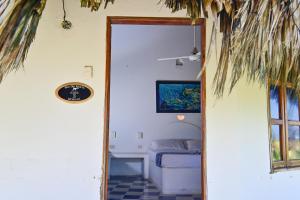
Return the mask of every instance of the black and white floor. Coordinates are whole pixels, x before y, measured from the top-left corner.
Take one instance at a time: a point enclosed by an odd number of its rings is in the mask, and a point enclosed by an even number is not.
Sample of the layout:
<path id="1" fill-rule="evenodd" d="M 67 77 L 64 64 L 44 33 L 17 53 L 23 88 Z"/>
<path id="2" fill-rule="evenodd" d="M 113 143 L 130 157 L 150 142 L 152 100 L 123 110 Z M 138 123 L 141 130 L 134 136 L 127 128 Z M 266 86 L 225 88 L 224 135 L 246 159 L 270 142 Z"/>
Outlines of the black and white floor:
<path id="1" fill-rule="evenodd" d="M 201 200 L 200 195 L 165 195 L 161 194 L 154 184 L 153 184 L 148 180 L 146 180 L 139 176 L 114 176 L 110 177 L 108 189 L 109 191 L 108 200 Z"/>

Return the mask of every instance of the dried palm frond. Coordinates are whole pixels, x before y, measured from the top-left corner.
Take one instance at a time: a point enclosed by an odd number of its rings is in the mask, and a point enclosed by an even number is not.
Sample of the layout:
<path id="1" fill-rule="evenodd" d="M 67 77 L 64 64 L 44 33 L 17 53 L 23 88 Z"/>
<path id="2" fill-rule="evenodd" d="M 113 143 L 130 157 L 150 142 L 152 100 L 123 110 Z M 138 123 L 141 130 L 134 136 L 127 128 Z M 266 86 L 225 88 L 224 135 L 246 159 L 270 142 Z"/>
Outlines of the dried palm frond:
<path id="1" fill-rule="evenodd" d="M 46 4 L 46 0 L 6 0 L 0 4 L 0 19 L 2 22 L 0 25 L 0 82 L 4 75 L 13 70 L 17 70 L 24 61 L 29 48 L 35 36 L 37 27 L 43 10 Z"/>
<path id="2" fill-rule="evenodd" d="M 185 9 L 187 10 L 187 14 L 193 19 L 196 19 L 200 17 L 201 16 L 201 12 L 203 12 L 204 15 L 207 16 L 207 13 L 204 0 L 160 0 L 160 3 L 164 3 L 166 6 L 172 10 L 172 12 L 176 12 L 180 10 Z"/>
<path id="3" fill-rule="evenodd" d="M 0 2 L 0 24 L 2 24 L 5 18 L 11 10 L 12 4 L 13 6 L 13 1 L 11 0 L 2 0 L 4 1 Z"/>
<path id="4" fill-rule="evenodd" d="M 97 11 L 103 2 L 105 3 L 105 7 L 104 5 L 105 9 L 107 7 L 108 3 L 112 3 L 113 5 L 114 1 L 115 0 L 80 0 L 81 2 L 81 7 L 86 7 L 91 8 L 91 11 Z"/>
<path id="5" fill-rule="evenodd" d="M 222 49 L 221 56 L 230 57 L 232 65 L 232 73 L 230 87 L 231 91 L 240 78 L 245 74 L 250 82 L 258 80 L 261 84 L 265 84 L 267 79 L 275 81 L 280 81 L 283 83 L 290 82 L 295 85 L 299 95 L 300 93 L 300 64 L 300 15 L 299 0 L 281 0 L 277 1 L 271 0 L 250 0 L 245 1 L 234 18 L 241 19 L 239 23 L 240 27 L 237 29 L 231 29 L 230 45 Z M 228 60 L 220 59 L 216 79 L 215 77 L 216 88 L 215 92 L 218 96 L 222 96 L 224 89 L 228 68 L 227 66 Z"/>
<path id="6" fill-rule="evenodd" d="M 212 14 L 215 19 L 217 18 L 219 13 L 222 11 L 226 12 L 230 17 L 234 17 L 234 14 L 237 9 L 241 4 L 242 0 L 160 0 L 159 3 L 164 3 L 166 7 L 171 8 L 172 12 L 176 12 L 180 10 L 186 10 L 188 16 L 195 20 L 203 15 L 204 17 L 208 17 L 208 10 L 211 10 Z"/>

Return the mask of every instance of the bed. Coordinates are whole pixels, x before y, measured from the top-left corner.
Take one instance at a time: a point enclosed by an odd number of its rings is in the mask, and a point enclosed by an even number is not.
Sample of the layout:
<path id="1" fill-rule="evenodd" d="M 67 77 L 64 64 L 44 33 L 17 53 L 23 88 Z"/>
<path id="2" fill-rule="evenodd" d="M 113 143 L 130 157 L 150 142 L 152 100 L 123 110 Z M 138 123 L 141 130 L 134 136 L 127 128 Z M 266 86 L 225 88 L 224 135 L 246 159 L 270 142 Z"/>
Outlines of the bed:
<path id="1" fill-rule="evenodd" d="M 200 140 L 157 140 L 152 142 L 151 146 L 148 152 L 150 161 L 149 172 L 151 181 L 158 187 L 163 194 L 201 194 L 201 165 Z"/>

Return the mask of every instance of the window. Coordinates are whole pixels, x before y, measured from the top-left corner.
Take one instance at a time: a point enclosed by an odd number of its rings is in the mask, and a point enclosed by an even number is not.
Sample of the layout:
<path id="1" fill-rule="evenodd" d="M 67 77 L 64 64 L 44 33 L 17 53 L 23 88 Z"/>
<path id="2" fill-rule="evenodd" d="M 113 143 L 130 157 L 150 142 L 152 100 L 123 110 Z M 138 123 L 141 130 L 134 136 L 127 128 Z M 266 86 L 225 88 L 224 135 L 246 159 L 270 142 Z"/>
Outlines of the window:
<path id="1" fill-rule="evenodd" d="M 270 134 L 270 143 L 272 164 L 272 168 L 276 170 L 277 169 L 297 167 L 300 167 L 300 134 L 299 101 L 299 97 L 295 93 L 295 91 L 291 85 L 285 86 L 280 84 L 272 85 L 271 83 L 269 90 L 269 104 Z"/>

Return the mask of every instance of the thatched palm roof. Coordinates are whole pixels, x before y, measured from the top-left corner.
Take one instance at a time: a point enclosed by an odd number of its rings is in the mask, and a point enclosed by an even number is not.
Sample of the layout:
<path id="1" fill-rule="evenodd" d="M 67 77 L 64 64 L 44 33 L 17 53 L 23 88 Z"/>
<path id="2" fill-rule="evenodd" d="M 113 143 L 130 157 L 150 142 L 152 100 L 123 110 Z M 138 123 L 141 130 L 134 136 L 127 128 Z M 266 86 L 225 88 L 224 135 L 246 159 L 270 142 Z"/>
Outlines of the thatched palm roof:
<path id="1" fill-rule="evenodd" d="M 223 95 L 225 82 L 229 81 L 232 89 L 243 75 L 246 75 L 249 81 L 258 81 L 262 84 L 265 84 L 267 79 L 271 79 L 275 81 L 279 80 L 283 83 L 291 82 L 300 94 L 300 12 L 300 0 L 157 0 L 162 4 L 169 8 L 174 12 L 185 9 L 187 13 L 192 19 L 196 19 L 202 16 L 207 17 L 213 17 L 214 21 L 220 20 L 221 28 L 223 38 L 218 67 L 215 77 L 215 92 L 218 97 Z M 12 70 L 18 69 L 25 59 L 27 52 L 34 37 L 38 22 L 47 0 L 3 0 L 0 5 L 0 77 L 6 74 Z M 80 0 L 83 7 L 89 7 L 93 11 L 97 11 L 103 3 L 105 8 L 109 3 L 114 3 L 115 0 Z M 232 75 L 229 80 L 227 76 L 230 63 L 232 66 Z M 208 16 L 207 11 L 211 11 L 212 15 Z M 11 11 L 7 12 L 10 7 Z"/>

